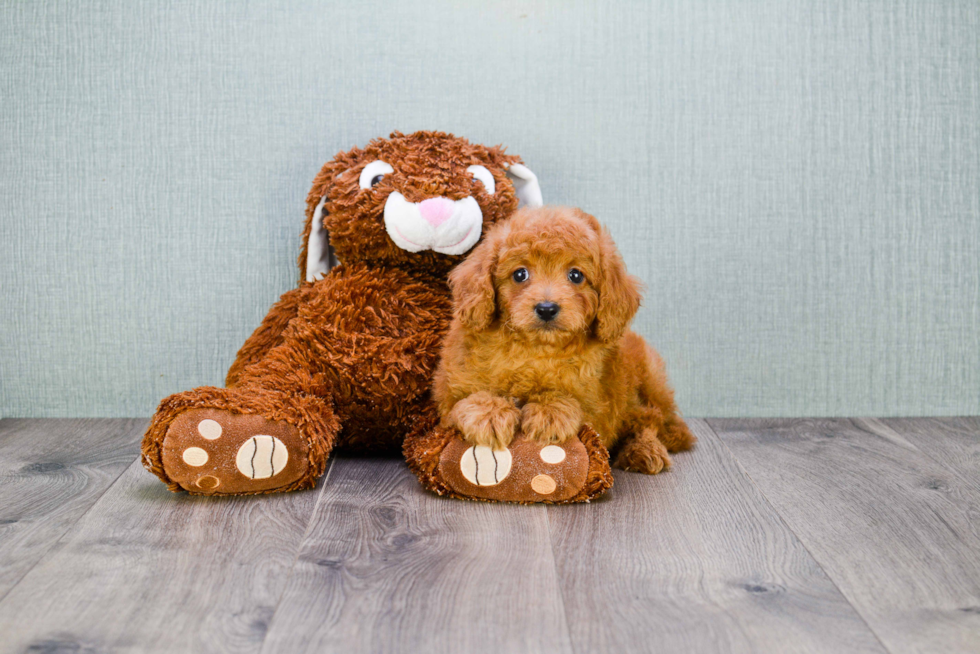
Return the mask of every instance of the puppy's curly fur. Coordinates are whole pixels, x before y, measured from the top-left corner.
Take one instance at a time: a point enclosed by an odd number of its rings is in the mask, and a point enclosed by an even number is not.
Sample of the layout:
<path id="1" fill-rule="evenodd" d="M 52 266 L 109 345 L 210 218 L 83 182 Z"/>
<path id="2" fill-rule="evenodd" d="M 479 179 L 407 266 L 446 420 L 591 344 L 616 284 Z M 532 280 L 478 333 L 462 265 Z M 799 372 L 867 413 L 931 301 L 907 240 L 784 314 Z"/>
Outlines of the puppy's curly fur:
<path id="1" fill-rule="evenodd" d="M 571 207 L 523 209 L 490 230 L 482 242 L 450 275 L 455 312 L 434 379 L 434 393 L 445 427 L 457 427 L 470 442 L 499 449 L 508 446 L 518 429 L 540 443 L 561 442 L 574 437 L 585 422 L 598 432 L 605 446 L 618 454 L 615 466 L 654 475 L 672 465 L 668 453 L 689 449 L 696 440 L 678 412 L 662 359 L 640 336 L 626 329 L 640 306 L 640 283 L 626 272 L 624 262 L 607 230 L 592 216 Z"/>

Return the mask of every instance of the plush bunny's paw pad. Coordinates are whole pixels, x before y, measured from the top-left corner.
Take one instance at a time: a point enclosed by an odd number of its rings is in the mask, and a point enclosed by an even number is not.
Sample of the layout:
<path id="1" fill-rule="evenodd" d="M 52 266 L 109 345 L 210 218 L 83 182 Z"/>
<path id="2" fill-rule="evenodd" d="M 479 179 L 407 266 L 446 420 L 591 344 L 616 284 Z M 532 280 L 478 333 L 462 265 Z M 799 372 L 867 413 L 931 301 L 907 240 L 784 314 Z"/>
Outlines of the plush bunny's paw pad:
<path id="1" fill-rule="evenodd" d="M 257 415 L 245 415 L 217 409 L 193 409 L 182 413 L 172 422 L 163 441 L 162 460 L 166 475 L 187 491 L 199 494 L 239 494 L 271 491 L 291 484 L 304 475 L 308 468 L 308 447 L 296 427 L 284 422 L 274 422 Z"/>
<path id="2" fill-rule="evenodd" d="M 611 485 L 605 451 L 598 457 L 593 456 L 580 438 L 572 438 L 563 443 L 543 446 L 519 434 L 507 449 L 497 449 L 469 443 L 460 438 L 450 438 L 439 456 L 437 472 L 442 484 L 455 496 L 468 498 L 522 503 L 584 501 L 599 494 Z M 605 469 L 598 471 L 598 477 L 608 476 L 608 483 L 595 482 L 597 461 Z"/>

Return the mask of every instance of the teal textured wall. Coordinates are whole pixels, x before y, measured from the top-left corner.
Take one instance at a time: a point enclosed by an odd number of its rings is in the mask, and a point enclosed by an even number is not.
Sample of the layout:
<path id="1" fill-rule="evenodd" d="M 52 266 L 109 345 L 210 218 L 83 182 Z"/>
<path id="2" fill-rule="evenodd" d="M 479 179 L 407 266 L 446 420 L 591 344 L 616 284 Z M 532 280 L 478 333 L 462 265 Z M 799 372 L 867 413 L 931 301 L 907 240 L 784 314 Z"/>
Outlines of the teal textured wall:
<path id="1" fill-rule="evenodd" d="M 148 416 L 163 395 L 197 385 L 220 383 L 236 351 L 279 294 L 293 285 L 305 194 L 316 170 L 334 153 L 393 130 L 444 129 L 484 143 L 505 143 L 540 176 L 546 201 L 581 206 L 609 224 L 631 268 L 649 287 L 635 327 L 666 355 L 683 409 L 690 415 L 980 414 L 980 2 L 881 1 L 505 2 L 200 2 L 17 2 L 0 7 L 0 284 L 0 416 Z"/>

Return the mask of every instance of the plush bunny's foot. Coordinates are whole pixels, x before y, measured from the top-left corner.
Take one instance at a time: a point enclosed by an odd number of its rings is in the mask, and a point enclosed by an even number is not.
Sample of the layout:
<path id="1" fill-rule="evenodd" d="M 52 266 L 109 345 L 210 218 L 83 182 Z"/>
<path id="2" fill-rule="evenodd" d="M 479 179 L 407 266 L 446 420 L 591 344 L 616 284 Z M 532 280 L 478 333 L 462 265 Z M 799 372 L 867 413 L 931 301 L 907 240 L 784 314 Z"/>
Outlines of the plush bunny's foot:
<path id="1" fill-rule="evenodd" d="M 174 492 L 185 490 L 193 494 L 220 495 L 283 492 L 313 487 L 324 470 L 340 424 L 327 399 L 308 395 L 288 395 L 262 387 L 232 388 L 201 387 L 169 396 L 162 401 L 149 425 L 142 444 L 142 463 Z"/>
<path id="2" fill-rule="evenodd" d="M 218 409 L 203 408 L 184 411 L 173 420 L 163 441 L 161 454 L 164 470 L 171 481 L 188 491 L 199 494 L 241 494 L 273 491 L 293 484 L 308 472 L 308 449 L 297 428 L 285 422 L 274 422 L 257 415 L 244 415 Z"/>
<path id="3" fill-rule="evenodd" d="M 542 445 L 519 433 L 507 449 L 498 449 L 472 444 L 462 439 L 458 431 L 436 427 L 426 431 L 420 430 L 406 439 L 404 448 L 407 461 L 425 487 L 438 493 L 460 498 L 523 503 L 565 503 L 587 501 L 605 492 L 612 484 L 607 452 L 592 429 L 585 426 L 577 437 L 560 444 Z"/>

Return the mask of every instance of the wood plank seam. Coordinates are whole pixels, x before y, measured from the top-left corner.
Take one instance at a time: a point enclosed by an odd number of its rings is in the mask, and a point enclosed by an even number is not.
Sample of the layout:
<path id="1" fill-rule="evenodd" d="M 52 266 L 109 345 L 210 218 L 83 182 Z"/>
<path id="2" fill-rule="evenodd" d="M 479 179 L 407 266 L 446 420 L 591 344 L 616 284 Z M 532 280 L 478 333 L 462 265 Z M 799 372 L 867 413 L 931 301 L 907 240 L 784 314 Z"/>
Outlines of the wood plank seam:
<path id="1" fill-rule="evenodd" d="M 848 651 L 882 654 L 889 652 L 854 609 L 758 489 L 703 420 L 689 420 L 690 427 L 701 440 L 695 452 L 680 454 L 672 471 L 654 477 L 617 471 L 613 493 L 590 506 L 578 505 L 560 513 L 551 513 L 554 543 L 574 645 L 577 651 L 640 651 L 743 652 L 792 651 L 817 653 Z"/>
<path id="2" fill-rule="evenodd" d="M 313 522 L 324 496 L 328 481 L 336 461 L 336 456 L 332 456 L 328 462 L 327 470 L 319 482 L 319 487 L 317 499 L 308 517 L 304 532 L 297 545 L 295 554 L 283 584 L 275 606 L 262 639 L 262 644 L 259 650 L 260 654 L 265 651 L 266 641 L 275 624 L 282 601 L 292 577 L 295 573 L 296 565 L 302 551 L 302 547 L 308 537 L 313 526 Z"/>
<path id="3" fill-rule="evenodd" d="M 554 573 L 554 577 L 556 581 L 558 601 L 561 603 L 561 608 L 565 623 L 565 629 L 571 649 L 574 654 L 578 654 L 577 645 L 572 636 L 571 630 L 569 627 L 569 616 L 567 607 L 564 596 L 564 590 L 559 569 L 558 570 L 555 548 L 554 530 L 551 518 L 551 511 L 561 509 L 557 507 L 545 505 L 546 521 L 548 528 L 549 550 L 551 554 L 551 567 Z"/>
<path id="4" fill-rule="evenodd" d="M 712 423 L 712 419 L 702 420 L 717 439 L 725 448 L 738 468 L 758 491 L 765 502 L 772 510 L 784 527 L 794 536 L 816 565 L 821 569 L 828 580 L 853 609 L 857 615 L 884 650 L 891 652 L 894 651 L 886 646 L 879 635 L 869 623 L 866 617 L 842 588 L 811 549 L 804 538 L 795 530 L 791 526 L 775 504 L 770 499 L 738 458 L 734 451 L 725 443 L 725 439 L 717 432 Z"/>
<path id="5" fill-rule="evenodd" d="M 150 652 L 197 651 L 258 652 L 263 643 L 267 621 L 282 593 L 275 592 L 284 579 L 299 537 L 307 529 L 309 514 L 317 498 L 315 492 L 252 498 L 197 498 L 173 494 L 144 470 L 137 459 L 82 521 L 76 524 L 41 566 L 37 566 L 0 605 L 0 651 L 64 650 L 113 651 L 118 648 Z"/>
<path id="6" fill-rule="evenodd" d="M 125 467 L 123 467 L 111 483 L 107 485 L 99 495 L 75 520 L 71 522 L 59 536 L 50 543 L 43 555 L 36 560 L 0 597 L 1 603 L 39 564 L 46 561 L 48 557 L 57 546 L 64 538 L 101 500 L 107 491 L 115 485 L 132 464 L 132 462 Z M 137 454 L 136 460 L 140 458 L 141 454 Z"/>
<path id="7" fill-rule="evenodd" d="M 559 601 L 554 571 L 547 562 L 551 545 L 544 510 L 496 503 L 462 502 L 425 492 L 400 459 L 338 459 L 317 512 L 261 651 L 289 651 L 484 652 L 509 651 L 572 653 L 565 616 Z"/>
<path id="8" fill-rule="evenodd" d="M 849 420 L 860 430 L 880 438 L 886 437 L 861 424 L 873 425 L 884 431 L 890 432 L 908 443 L 918 453 L 929 459 L 947 471 L 968 487 L 973 487 L 980 491 L 980 483 L 968 476 L 939 457 L 935 456 L 932 448 L 924 449 L 920 448 L 878 418 L 857 418 Z"/>

